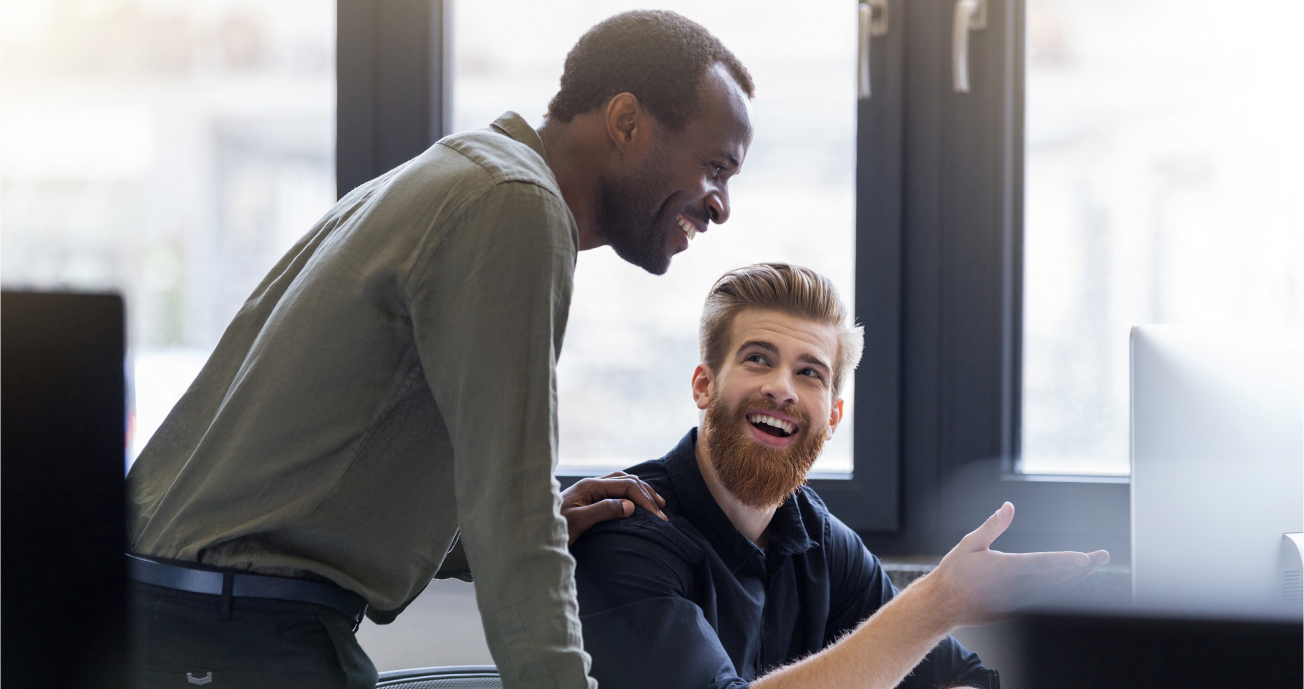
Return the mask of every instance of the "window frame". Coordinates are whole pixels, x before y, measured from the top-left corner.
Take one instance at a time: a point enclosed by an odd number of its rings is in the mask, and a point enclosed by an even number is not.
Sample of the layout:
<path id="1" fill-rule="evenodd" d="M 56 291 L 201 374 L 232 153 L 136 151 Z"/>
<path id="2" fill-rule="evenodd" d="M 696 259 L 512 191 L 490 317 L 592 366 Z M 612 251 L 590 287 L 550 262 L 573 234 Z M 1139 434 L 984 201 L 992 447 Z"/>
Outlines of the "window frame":
<path id="1" fill-rule="evenodd" d="M 868 546 L 881 555 L 943 554 L 1006 500 L 1015 503 L 1018 516 L 997 545 L 1005 551 L 1109 549 L 1115 565 L 1130 563 L 1130 480 L 1124 477 L 1030 475 L 1016 472 L 1020 444 L 1024 116 L 1025 0 L 987 0 L 987 27 L 969 34 L 970 93 L 957 94 L 951 86 L 951 35 L 954 0 L 915 2 L 889 0 L 892 31 L 904 37 L 906 72 L 888 77 L 903 79 L 902 198 L 900 380 L 902 523 L 895 531 L 861 531 Z"/>
<path id="2" fill-rule="evenodd" d="M 988 27 L 970 34 L 971 93 L 957 95 L 950 90 L 949 51 L 954 0 L 888 0 L 888 34 L 871 40 L 871 97 L 858 102 L 856 151 L 855 312 L 866 332 L 864 357 L 857 371 L 852 475 L 815 475 L 810 482 L 833 511 L 881 555 L 940 555 L 1007 499 L 1017 505 L 1018 517 L 999 543 L 1004 550 L 1110 549 L 1116 564 L 1130 561 L 1129 479 L 1116 477 L 1037 476 L 1018 473 L 1022 309 L 1024 0 L 987 0 Z M 420 153 L 450 129 L 451 0 L 338 0 L 337 185 L 340 195 Z M 561 467 L 557 477 L 564 487 L 594 472 Z"/>

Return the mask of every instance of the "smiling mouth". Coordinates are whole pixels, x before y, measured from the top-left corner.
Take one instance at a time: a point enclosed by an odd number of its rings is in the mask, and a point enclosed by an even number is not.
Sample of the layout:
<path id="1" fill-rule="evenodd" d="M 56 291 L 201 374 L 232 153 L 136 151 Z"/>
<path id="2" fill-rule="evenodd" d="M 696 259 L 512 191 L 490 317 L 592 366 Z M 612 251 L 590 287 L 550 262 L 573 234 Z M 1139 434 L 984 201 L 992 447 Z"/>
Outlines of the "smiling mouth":
<path id="1" fill-rule="evenodd" d="M 687 219 L 681 214 L 676 216 L 676 221 L 687 237 L 690 241 L 700 232 L 695 223 Z"/>
<path id="2" fill-rule="evenodd" d="M 747 421 L 762 432 L 775 437 L 786 438 L 795 434 L 799 430 L 796 424 L 762 413 L 755 413 L 747 416 Z"/>

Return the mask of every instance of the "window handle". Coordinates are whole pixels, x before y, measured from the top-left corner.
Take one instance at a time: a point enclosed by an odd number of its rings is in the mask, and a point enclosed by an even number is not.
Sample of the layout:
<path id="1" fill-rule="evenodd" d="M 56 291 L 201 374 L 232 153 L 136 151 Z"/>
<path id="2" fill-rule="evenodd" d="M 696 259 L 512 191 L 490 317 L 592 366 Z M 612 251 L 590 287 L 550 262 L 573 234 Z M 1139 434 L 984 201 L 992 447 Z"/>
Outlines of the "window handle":
<path id="1" fill-rule="evenodd" d="M 955 5 L 952 42 L 953 70 L 953 85 L 955 93 L 966 93 L 970 92 L 968 49 L 970 31 L 983 30 L 987 24 L 987 0 L 957 0 Z"/>
<path id="2" fill-rule="evenodd" d="M 870 58 L 871 37 L 882 37 L 888 32 L 888 0 L 867 0 L 859 3 L 858 28 L 858 63 L 857 67 L 858 97 L 861 101 L 871 97 Z"/>

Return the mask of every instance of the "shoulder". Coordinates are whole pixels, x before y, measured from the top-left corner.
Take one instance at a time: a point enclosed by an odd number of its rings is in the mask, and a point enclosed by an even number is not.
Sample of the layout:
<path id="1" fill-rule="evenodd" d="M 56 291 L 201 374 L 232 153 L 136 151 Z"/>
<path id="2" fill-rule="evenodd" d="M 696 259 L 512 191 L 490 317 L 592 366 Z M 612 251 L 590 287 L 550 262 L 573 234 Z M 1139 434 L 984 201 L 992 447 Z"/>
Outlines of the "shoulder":
<path id="1" fill-rule="evenodd" d="M 560 198 L 560 191 L 555 177 L 544 159 L 531 146 L 491 129 L 482 129 L 446 137 L 436 144 L 436 148 L 444 148 L 461 156 L 480 168 L 488 177 L 492 184 L 520 182 L 538 186 Z"/>
<path id="2" fill-rule="evenodd" d="M 651 486 L 655 491 L 669 502 L 675 500 L 676 496 L 673 486 L 670 481 L 665 458 L 650 460 L 623 470 L 627 473 L 636 476 Z"/>
<path id="3" fill-rule="evenodd" d="M 701 570 L 706 564 L 706 555 L 692 540 L 653 514 L 638 507 L 630 517 L 603 522 L 589 529 L 572 544 L 570 551 L 575 560 L 575 578 L 581 610 L 587 615 L 641 600 L 665 597 L 691 598 L 698 589 Z"/>
<path id="4" fill-rule="evenodd" d="M 612 550 L 634 548 L 648 555 L 680 562 L 690 567 L 697 567 L 705 563 L 705 554 L 702 548 L 674 523 L 675 516 L 670 523 L 641 508 L 636 508 L 634 514 L 629 517 L 602 522 L 592 527 L 577 540 L 571 550 L 578 559 L 591 556 L 607 559 Z"/>
<path id="5" fill-rule="evenodd" d="M 358 221 L 374 226 L 389 236 L 395 227 L 415 226 L 432 228 L 451 227 L 469 218 L 479 218 L 503 227 L 518 227 L 527 232 L 539 227 L 561 244 L 577 244 L 575 224 L 551 170 L 541 156 L 526 144 L 490 129 L 446 137 L 413 159 L 351 192 L 341 204 L 349 207 L 358 206 Z"/>

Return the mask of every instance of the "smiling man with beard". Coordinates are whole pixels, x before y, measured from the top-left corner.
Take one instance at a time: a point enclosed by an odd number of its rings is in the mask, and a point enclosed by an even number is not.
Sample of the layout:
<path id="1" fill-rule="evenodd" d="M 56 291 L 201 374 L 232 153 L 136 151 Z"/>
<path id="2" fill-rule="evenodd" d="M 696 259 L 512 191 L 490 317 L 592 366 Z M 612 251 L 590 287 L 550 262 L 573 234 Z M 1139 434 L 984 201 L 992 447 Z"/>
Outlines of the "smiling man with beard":
<path id="1" fill-rule="evenodd" d="M 1033 596 L 1068 588 L 1108 560 L 1107 552 L 1006 554 L 988 548 L 1014 517 L 1009 503 L 961 541 L 932 573 L 900 593 L 858 536 L 828 511 L 805 477 L 843 418 L 842 386 L 860 359 L 863 339 L 829 281 L 811 270 L 784 264 L 764 264 L 732 271 L 719 279 L 708 295 L 699 330 L 702 362 L 692 374 L 691 391 L 702 420 L 666 457 L 630 468 L 664 497 L 668 522 L 637 509 L 633 518 L 596 525 L 572 545 L 585 644 L 594 659 L 593 674 L 605 689 L 794 688 L 855 687 L 867 689 L 999 686 L 997 675 L 949 635 L 954 628 L 987 623 Z"/>

